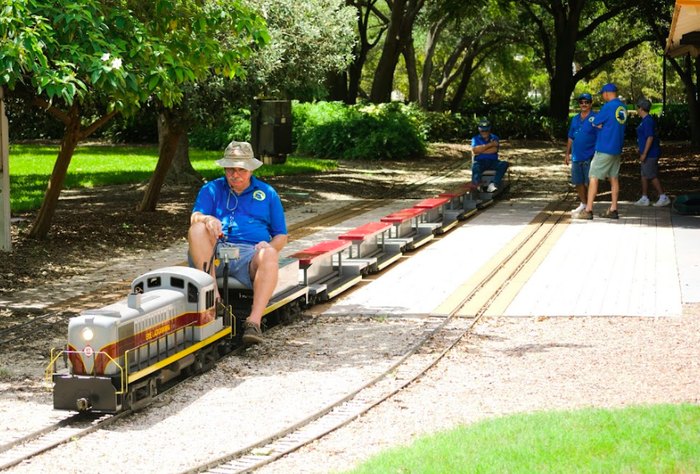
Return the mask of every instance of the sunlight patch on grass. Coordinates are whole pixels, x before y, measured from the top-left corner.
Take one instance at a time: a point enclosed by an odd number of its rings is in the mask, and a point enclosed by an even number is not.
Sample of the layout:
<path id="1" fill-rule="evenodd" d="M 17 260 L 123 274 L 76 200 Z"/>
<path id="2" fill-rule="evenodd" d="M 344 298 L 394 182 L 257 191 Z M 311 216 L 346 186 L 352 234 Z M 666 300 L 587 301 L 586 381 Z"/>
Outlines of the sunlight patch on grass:
<path id="1" fill-rule="evenodd" d="M 393 449 L 379 454 L 349 473 L 495 473 L 570 472 L 585 473 L 618 472 L 650 473 L 667 472 L 700 472 L 700 405 L 659 405 L 615 410 L 590 409 L 565 412 L 551 412 L 515 415 L 486 421 L 418 439 L 410 446 Z"/>
<path id="2" fill-rule="evenodd" d="M 146 183 L 155 169 L 158 159 L 158 146 L 88 145 L 77 148 L 69 166 L 63 189 L 77 189 L 122 184 Z M 29 211 L 40 208 L 59 150 L 58 145 L 37 145 L 15 144 L 10 147 L 10 180 L 12 213 Z M 335 160 L 320 160 L 289 156 L 286 164 L 262 166 L 255 174 L 260 177 L 268 176 L 318 173 L 336 168 Z M 190 149 L 190 159 L 194 168 L 209 180 L 223 175 L 222 170 L 214 161 L 222 157 L 222 151 L 207 151 Z"/>

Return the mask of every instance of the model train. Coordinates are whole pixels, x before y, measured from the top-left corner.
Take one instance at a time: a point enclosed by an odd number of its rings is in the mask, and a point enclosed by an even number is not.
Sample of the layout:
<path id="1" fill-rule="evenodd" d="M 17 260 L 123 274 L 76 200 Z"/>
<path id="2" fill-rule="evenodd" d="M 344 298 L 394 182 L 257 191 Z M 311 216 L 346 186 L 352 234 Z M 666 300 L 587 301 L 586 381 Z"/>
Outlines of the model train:
<path id="1" fill-rule="evenodd" d="M 67 343 L 63 350 L 52 352 L 47 374 L 53 381 L 54 409 L 115 413 L 147 404 L 163 385 L 179 376 L 199 373 L 212 367 L 217 359 L 240 345 L 239 327 L 250 310 L 253 293 L 231 278 L 214 280 L 208 273 L 183 266 L 173 266 L 150 271 L 133 280 L 127 298 L 100 309 L 88 310 L 69 321 Z M 354 285 L 366 274 L 378 271 L 397 260 L 402 253 L 417 248 L 438 233 L 446 232 L 458 221 L 490 203 L 492 194 L 476 195 L 466 186 L 416 204 L 412 207 L 389 215 L 377 222 L 372 222 L 340 236 L 338 240 L 323 242 L 280 260 L 278 284 L 265 312 L 265 319 L 279 322 L 317 302 L 330 299 Z M 226 266 L 235 255 L 230 250 L 220 257 Z M 220 287 L 224 302 L 215 301 L 216 285 Z M 55 367 L 62 358 L 65 367 L 60 372 Z"/>

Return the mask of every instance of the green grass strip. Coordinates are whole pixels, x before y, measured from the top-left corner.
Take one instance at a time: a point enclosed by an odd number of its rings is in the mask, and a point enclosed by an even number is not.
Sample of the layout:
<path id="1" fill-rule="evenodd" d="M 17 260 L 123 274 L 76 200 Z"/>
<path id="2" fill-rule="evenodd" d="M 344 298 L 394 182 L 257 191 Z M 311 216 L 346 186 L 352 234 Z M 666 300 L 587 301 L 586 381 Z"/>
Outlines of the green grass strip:
<path id="1" fill-rule="evenodd" d="M 109 185 L 144 183 L 149 180 L 158 160 L 158 147 L 153 146 L 88 145 L 78 147 L 71 161 L 64 185 L 64 189 L 90 188 Z M 10 190 L 12 212 L 31 211 L 40 207 L 58 154 L 58 146 L 30 145 L 11 145 L 10 150 Z M 317 173 L 336 168 L 335 160 L 324 160 L 290 156 L 285 164 L 266 165 L 255 171 L 257 177 Z M 223 151 L 207 151 L 190 149 L 190 160 L 194 168 L 208 180 L 222 176 L 222 170 L 214 161 L 222 157 Z"/>
<path id="2" fill-rule="evenodd" d="M 392 449 L 372 458 L 351 472 L 356 474 L 363 473 L 647 473 L 700 473 L 700 405 L 659 405 L 626 408 L 617 410 L 589 409 L 577 411 L 522 414 L 489 420 L 418 439 L 411 446 Z"/>

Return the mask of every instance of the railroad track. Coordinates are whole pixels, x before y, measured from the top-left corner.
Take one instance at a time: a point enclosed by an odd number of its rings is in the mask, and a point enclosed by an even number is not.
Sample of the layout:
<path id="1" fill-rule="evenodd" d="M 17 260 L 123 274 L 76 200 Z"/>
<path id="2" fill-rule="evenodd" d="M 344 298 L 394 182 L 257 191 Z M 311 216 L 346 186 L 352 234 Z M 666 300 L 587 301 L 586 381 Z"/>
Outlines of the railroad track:
<path id="1" fill-rule="evenodd" d="M 0 446 L 0 470 L 9 468 L 67 442 L 83 437 L 96 430 L 104 428 L 115 421 L 129 415 L 133 412 L 128 410 L 117 415 L 91 416 L 83 415 L 73 415 L 67 416 L 41 429 Z M 52 307 L 50 312 L 34 316 L 23 322 L 0 330 L 0 351 L 19 340 L 36 336 L 37 324 L 54 325 L 59 324 L 64 325 L 69 317 L 79 310 L 102 305 L 123 296 L 117 289 L 127 288 L 130 282 L 126 280 L 110 281 L 90 294 L 80 295 L 63 301 Z M 359 200 L 338 210 L 326 213 L 296 224 L 290 227 L 290 238 L 300 239 L 319 230 L 333 225 L 416 191 L 431 183 L 438 183 L 460 170 L 465 165 L 451 163 L 434 176 L 414 182 L 402 187 L 388 190 L 386 198 L 381 200 Z M 64 311 L 71 307 L 70 313 Z"/>
<path id="2" fill-rule="evenodd" d="M 549 251 L 565 228 L 568 202 L 563 198 L 545 209 L 505 248 L 470 280 L 447 299 L 437 313 L 444 312 L 444 317 L 434 316 L 424 332 L 399 360 L 371 380 L 308 417 L 276 433 L 240 449 L 235 450 L 210 462 L 190 469 L 185 473 L 210 472 L 229 474 L 247 472 L 268 465 L 308 444 L 319 440 L 331 432 L 344 426 L 390 398 L 424 375 L 469 334 L 483 317 L 502 313 L 527 278 L 527 274 L 533 271 Z"/>
<path id="3" fill-rule="evenodd" d="M 0 446 L 0 470 L 8 469 L 60 445 L 80 438 L 98 429 L 104 428 L 127 415 L 129 410 L 117 415 L 75 414 L 69 415 L 39 430 Z"/>

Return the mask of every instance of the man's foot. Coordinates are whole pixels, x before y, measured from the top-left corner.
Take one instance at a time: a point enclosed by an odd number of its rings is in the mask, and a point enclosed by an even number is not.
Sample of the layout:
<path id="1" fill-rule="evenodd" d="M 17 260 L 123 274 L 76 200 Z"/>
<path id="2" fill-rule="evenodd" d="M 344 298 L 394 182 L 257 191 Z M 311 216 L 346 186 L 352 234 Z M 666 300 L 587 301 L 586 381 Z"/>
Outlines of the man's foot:
<path id="1" fill-rule="evenodd" d="M 607 218 L 616 220 L 619 219 L 618 211 L 609 209 L 599 215 L 602 218 Z"/>
<path id="2" fill-rule="evenodd" d="M 585 210 L 586 206 L 584 203 L 580 203 L 578 207 L 572 210 L 571 213 L 572 215 L 577 214 Z"/>
<path id="3" fill-rule="evenodd" d="M 650 204 L 650 201 L 647 196 L 642 196 L 639 200 L 634 203 L 635 206 L 642 206 L 642 207 L 651 205 Z"/>
<path id="4" fill-rule="evenodd" d="M 588 211 L 584 209 L 584 210 L 581 211 L 572 215 L 573 220 L 574 219 L 591 220 L 593 219 L 593 215 L 592 211 Z"/>
<path id="5" fill-rule="evenodd" d="M 254 323 L 245 320 L 244 327 L 244 332 L 242 338 L 243 343 L 247 346 L 257 344 L 263 342 L 262 332 L 260 326 Z"/>
<path id="6" fill-rule="evenodd" d="M 493 182 L 491 183 L 489 183 L 486 189 L 486 192 L 491 193 L 496 192 L 498 188 L 497 187 Z"/>
<path id="7" fill-rule="evenodd" d="M 668 205 L 672 202 L 671 201 L 665 194 L 659 197 L 658 201 L 653 204 L 654 207 L 663 207 Z"/>

